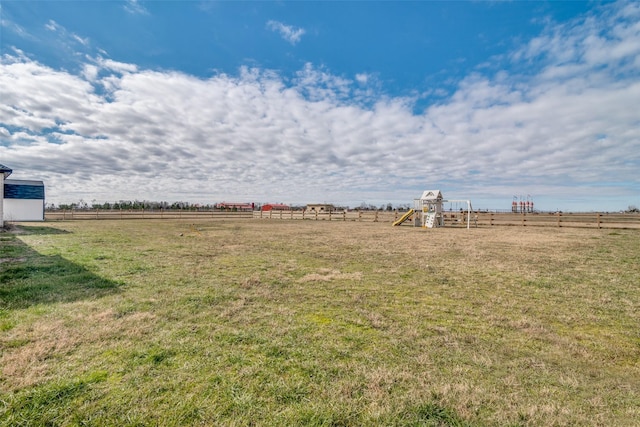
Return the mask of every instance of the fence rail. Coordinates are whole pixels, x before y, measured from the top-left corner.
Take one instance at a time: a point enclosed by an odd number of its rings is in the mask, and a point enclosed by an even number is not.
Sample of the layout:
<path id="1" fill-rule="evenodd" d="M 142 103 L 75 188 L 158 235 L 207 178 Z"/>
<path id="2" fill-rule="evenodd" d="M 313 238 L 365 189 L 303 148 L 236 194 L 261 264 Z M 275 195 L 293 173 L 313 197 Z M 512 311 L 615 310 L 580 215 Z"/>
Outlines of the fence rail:
<path id="1" fill-rule="evenodd" d="M 312 212 L 299 210 L 281 211 L 208 211 L 164 210 L 75 210 L 47 211 L 44 218 L 49 221 L 64 220 L 130 220 L 141 219 L 230 220 L 241 219 L 284 220 L 339 221 L 392 223 L 400 218 L 405 212 L 387 211 L 354 211 Z M 471 227 L 514 226 L 547 227 L 574 227 L 611 229 L 615 228 L 626 229 L 640 229 L 640 213 L 503 213 L 471 212 Z M 466 213 L 444 212 L 445 227 L 466 227 L 467 222 Z M 409 218 L 402 226 L 414 226 L 413 218 Z"/>

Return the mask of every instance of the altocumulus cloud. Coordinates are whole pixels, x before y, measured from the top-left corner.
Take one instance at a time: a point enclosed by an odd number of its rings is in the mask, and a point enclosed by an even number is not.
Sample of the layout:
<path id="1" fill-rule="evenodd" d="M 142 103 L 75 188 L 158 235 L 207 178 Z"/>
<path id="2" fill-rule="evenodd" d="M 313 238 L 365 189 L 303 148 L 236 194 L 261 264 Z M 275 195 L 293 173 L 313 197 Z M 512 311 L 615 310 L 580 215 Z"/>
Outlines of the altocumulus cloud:
<path id="1" fill-rule="evenodd" d="M 204 79 L 178 72 L 150 70 L 102 58 L 89 59 L 78 74 L 46 67 L 18 51 L 3 56 L 0 65 L 0 159 L 16 171 L 16 176 L 45 178 L 50 202 L 129 199 L 211 201 L 221 200 L 282 201 L 297 203 L 324 201 L 357 205 L 361 201 L 408 203 L 430 182 L 476 199 L 511 198 L 515 187 L 560 198 L 576 197 L 587 200 L 596 188 L 621 199 L 637 193 L 640 164 L 640 114 L 637 107 L 640 96 L 640 4 L 610 5 L 599 20 L 589 18 L 564 26 L 553 26 L 509 57 L 511 73 L 495 64 L 491 72 L 484 67 L 460 82 L 454 94 L 416 114 L 414 97 L 394 98 L 364 88 L 368 80 L 357 74 L 352 80 L 307 63 L 291 80 L 269 70 L 242 68 L 235 76 L 220 74 Z M 532 69 L 529 60 L 535 56 L 542 65 Z"/>

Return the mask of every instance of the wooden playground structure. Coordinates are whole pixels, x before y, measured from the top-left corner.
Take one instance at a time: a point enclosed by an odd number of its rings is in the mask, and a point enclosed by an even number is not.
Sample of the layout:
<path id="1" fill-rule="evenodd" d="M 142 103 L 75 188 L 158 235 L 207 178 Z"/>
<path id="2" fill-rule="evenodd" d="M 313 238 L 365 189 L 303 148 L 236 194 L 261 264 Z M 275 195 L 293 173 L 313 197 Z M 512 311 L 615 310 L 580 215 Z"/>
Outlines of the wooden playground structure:
<path id="1" fill-rule="evenodd" d="M 414 208 L 409 210 L 400 218 L 392 223 L 394 227 L 412 219 L 415 227 L 432 228 L 443 227 L 448 224 L 454 223 L 465 226 L 470 229 L 472 221 L 477 227 L 477 216 L 473 215 L 471 200 L 444 199 L 440 190 L 426 190 L 419 199 L 414 199 Z M 449 210 L 444 208 L 444 204 L 449 204 Z M 451 206 L 455 205 L 455 209 Z"/>

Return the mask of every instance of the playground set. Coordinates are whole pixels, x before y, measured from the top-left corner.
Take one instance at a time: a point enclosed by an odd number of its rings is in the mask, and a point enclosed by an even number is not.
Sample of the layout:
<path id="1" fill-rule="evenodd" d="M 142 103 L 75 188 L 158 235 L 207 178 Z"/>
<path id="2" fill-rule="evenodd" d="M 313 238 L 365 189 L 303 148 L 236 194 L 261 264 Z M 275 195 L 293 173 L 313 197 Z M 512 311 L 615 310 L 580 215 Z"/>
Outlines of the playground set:
<path id="1" fill-rule="evenodd" d="M 472 217 L 472 208 L 470 200 L 448 200 L 443 198 L 442 193 L 438 190 L 426 190 L 419 199 L 414 199 L 414 208 L 409 210 L 396 221 L 392 225 L 398 226 L 413 218 L 414 227 L 433 228 L 445 226 L 445 219 L 451 224 L 466 225 L 466 228 L 470 228 Z M 449 210 L 443 208 L 444 204 L 449 204 Z M 456 206 L 455 211 L 452 206 Z"/>

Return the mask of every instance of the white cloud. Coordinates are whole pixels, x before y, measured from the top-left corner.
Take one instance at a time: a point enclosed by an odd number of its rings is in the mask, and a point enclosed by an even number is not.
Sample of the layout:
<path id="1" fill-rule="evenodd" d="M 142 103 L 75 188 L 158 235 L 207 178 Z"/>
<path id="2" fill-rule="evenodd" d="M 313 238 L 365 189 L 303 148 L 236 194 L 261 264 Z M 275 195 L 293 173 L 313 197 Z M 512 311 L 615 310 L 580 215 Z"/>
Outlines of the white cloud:
<path id="1" fill-rule="evenodd" d="M 538 60 L 550 67 L 556 67 L 571 66 L 576 74 L 589 71 L 596 67 L 615 67 L 619 70 L 627 70 L 626 66 L 620 62 L 636 58 L 640 51 L 640 3 L 629 2 L 615 5 L 606 5 L 598 10 L 598 15 L 577 19 L 565 24 L 555 24 L 547 28 L 542 35 L 531 40 L 525 48 L 514 53 L 514 59 L 526 58 Z"/>
<path id="2" fill-rule="evenodd" d="M 328 70 L 314 67 L 312 63 L 306 63 L 303 69 L 296 73 L 295 87 L 309 99 L 318 101 L 323 99 L 336 101 L 340 99 L 347 99 L 351 93 L 351 81 L 331 74 Z"/>
<path id="3" fill-rule="evenodd" d="M 125 11 L 126 11 L 131 14 L 144 15 L 148 15 L 149 13 L 147 9 L 137 0 L 127 0 L 123 7 Z"/>
<path id="4" fill-rule="evenodd" d="M 370 77 L 369 74 L 365 73 L 357 73 L 355 77 L 357 82 L 361 84 L 366 85 L 369 80 Z"/>
<path id="5" fill-rule="evenodd" d="M 33 39 L 33 36 L 23 27 L 8 19 L 4 16 L 0 16 L 0 28 L 5 29 L 14 33 L 18 35 L 22 38 L 29 39 Z M 2 11 L 0 8 L 0 15 L 2 15 Z"/>
<path id="6" fill-rule="evenodd" d="M 62 30 L 62 27 L 53 20 L 49 20 L 45 26 L 46 29 L 50 31 L 55 32 Z"/>
<path id="7" fill-rule="evenodd" d="M 71 46 L 78 45 L 78 44 L 85 48 L 90 46 L 90 39 L 68 31 L 65 27 L 53 20 L 49 20 L 45 25 L 45 29 L 56 34 L 57 37 L 54 39 L 57 43 L 61 43 L 68 51 L 73 51 Z"/>
<path id="8" fill-rule="evenodd" d="M 351 80 L 331 74 L 329 70 L 307 63 L 291 82 L 274 73 L 245 67 L 236 77 L 220 74 L 204 80 L 182 73 L 139 69 L 136 65 L 100 58 L 87 63 L 80 75 L 51 69 L 24 56 L 5 56 L 0 63 L 0 158 L 18 177 L 46 179 L 49 202 L 133 199 L 211 201 L 230 200 L 303 202 L 322 201 L 359 205 L 363 200 L 374 203 L 410 203 L 426 186 L 447 189 L 446 196 L 510 202 L 514 193 L 550 199 L 538 208 L 567 209 L 567 203 L 599 209 L 593 197 L 609 191 L 612 200 L 631 200 L 616 209 L 638 203 L 640 158 L 640 134 L 638 49 L 626 47 L 637 38 L 637 24 L 621 18 L 623 12 L 613 5 L 606 12 L 610 18 L 548 29 L 547 43 L 532 42 L 513 59 L 526 63 L 533 53 L 544 58 L 543 66 L 526 74 L 472 74 L 462 81 L 454 94 L 416 115 L 412 99 L 368 95 L 370 103 L 362 103 L 356 94 L 364 75 Z M 573 46 L 572 53 L 558 53 L 567 42 Z"/>
<path id="9" fill-rule="evenodd" d="M 83 66 L 83 70 L 82 75 L 87 81 L 91 82 L 95 82 L 98 76 L 99 71 L 99 67 L 95 65 L 91 64 L 86 64 Z"/>
<path id="10" fill-rule="evenodd" d="M 81 44 L 85 46 L 88 46 L 90 42 L 89 43 L 89 39 L 85 37 L 86 38 L 81 37 L 76 34 L 72 34 L 71 37 L 75 40 Z"/>
<path id="11" fill-rule="evenodd" d="M 305 30 L 301 28 L 297 28 L 289 25 L 286 25 L 277 21 L 271 20 L 267 22 L 267 28 L 278 33 L 287 41 L 293 45 L 297 44 L 301 39 L 301 37 L 305 34 Z"/>
<path id="12" fill-rule="evenodd" d="M 137 71 L 138 67 L 134 64 L 125 63 L 116 61 L 110 59 L 98 58 L 97 62 L 102 68 L 120 73 L 132 73 Z"/>

